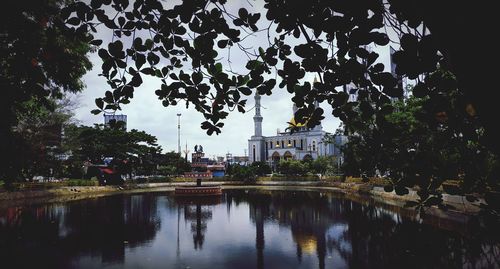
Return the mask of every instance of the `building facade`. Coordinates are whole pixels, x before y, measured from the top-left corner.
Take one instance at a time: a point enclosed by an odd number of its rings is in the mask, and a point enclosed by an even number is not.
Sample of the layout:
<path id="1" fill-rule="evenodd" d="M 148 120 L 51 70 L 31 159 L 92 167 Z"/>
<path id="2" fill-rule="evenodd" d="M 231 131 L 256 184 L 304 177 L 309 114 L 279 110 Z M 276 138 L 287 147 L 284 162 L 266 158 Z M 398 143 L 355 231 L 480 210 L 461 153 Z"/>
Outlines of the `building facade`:
<path id="1" fill-rule="evenodd" d="M 280 160 L 294 159 L 297 160 L 315 159 L 321 156 L 336 156 L 341 157 L 341 153 L 337 143 L 324 143 L 325 136 L 333 134 L 324 131 L 322 125 L 318 125 L 311 129 L 296 123 L 293 117 L 290 122 L 300 127 L 299 131 L 292 133 L 288 131 L 284 132 L 278 132 L 273 136 L 263 136 L 262 131 L 262 124 L 263 118 L 261 114 L 261 96 L 256 93 L 255 100 L 254 134 L 248 141 L 249 163 L 258 162 L 266 162 L 274 167 Z M 293 114 L 297 109 L 294 105 Z M 335 142 L 339 139 L 335 138 Z"/>
<path id="2" fill-rule="evenodd" d="M 127 115 L 119 114 L 121 115 L 111 114 L 104 114 L 104 123 L 107 127 L 111 123 L 109 122 L 113 120 L 117 122 L 121 122 L 125 125 L 123 127 L 126 131 L 127 127 Z"/>
<path id="3" fill-rule="evenodd" d="M 192 172 L 186 172 L 184 177 L 195 178 L 202 178 L 223 177 L 225 174 L 225 168 L 226 168 L 224 163 L 217 160 L 212 160 L 206 157 L 203 151 L 203 147 L 200 145 L 196 145 L 193 153 L 192 154 L 192 160 L 191 164 Z"/>

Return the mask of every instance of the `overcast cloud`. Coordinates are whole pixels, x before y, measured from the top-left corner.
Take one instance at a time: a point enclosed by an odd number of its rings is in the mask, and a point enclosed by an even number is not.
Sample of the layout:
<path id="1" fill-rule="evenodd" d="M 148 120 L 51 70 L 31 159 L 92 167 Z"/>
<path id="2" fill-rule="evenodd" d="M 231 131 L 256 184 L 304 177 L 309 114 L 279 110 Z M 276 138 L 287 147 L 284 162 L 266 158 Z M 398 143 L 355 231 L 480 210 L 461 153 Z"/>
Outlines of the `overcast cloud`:
<path id="1" fill-rule="evenodd" d="M 247 141 L 253 133 L 253 109 L 243 114 L 236 111 L 230 113 L 220 135 L 209 136 L 199 126 L 204 120 L 203 116 L 191 107 L 187 110 L 183 102 L 174 107 L 164 108 L 154 92 L 160 85 L 160 81 L 148 76 L 143 76 L 144 84 L 134 92 L 134 97 L 128 105 L 123 106 L 123 110 L 116 114 L 126 114 L 128 119 L 127 128 L 142 130 L 157 137 L 164 151 L 177 151 L 177 113 L 181 113 L 181 149 L 185 149 L 187 143 L 188 150 L 192 151 L 195 144 L 201 144 L 209 157 L 222 156 L 229 152 L 239 156 L 244 155 L 247 147 Z M 75 110 L 76 118 L 84 125 L 92 125 L 96 123 L 103 123 L 103 115 L 91 115 L 90 111 L 95 108 L 94 99 L 102 96 L 109 87 L 103 77 L 99 77 L 102 63 L 96 52 L 90 56 L 95 67 L 82 78 L 87 86 L 86 90 L 78 96 L 79 107 Z M 292 116 L 292 106 L 291 95 L 285 89 L 281 89 L 276 86 L 271 96 L 262 96 L 263 135 L 272 135 L 276 134 L 277 129 L 284 130 Z M 325 111 L 325 118 L 322 123 L 324 131 L 333 132 L 338 128 L 340 121 L 331 115 L 331 108 L 325 102 L 321 106 Z M 247 60 L 246 55 L 232 48 L 231 53 L 231 67 L 233 71 L 244 71 Z M 235 14 L 240 7 L 245 7 L 251 12 L 259 12 L 258 3 L 243 1 L 228 1 L 232 3 L 229 7 Z M 265 32 L 259 35 L 250 37 L 244 41 L 256 49 L 260 46 L 267 48 L 267 38 Z M 387 72 L 389 68 L 389 46 L 373 49 L 380 54 L 379 61 L 384 63 Z M 99 37 L 106 41 L 112 36 L 108 33 L 100 33 Z M 251 109 L 254 105 L 253 96 L 247 102 L 247 109 Z M 305 80 L 312 82 L 315 74 L 307 74 Z M 221 61 L 228 67 L 227 56 Z M 222 51 L 219 56 L 227 55 L 227 52 Z M 297 44 L 305 41 L 299 39 Z M 248 3 L 254 3 L 252 8 Z"/>

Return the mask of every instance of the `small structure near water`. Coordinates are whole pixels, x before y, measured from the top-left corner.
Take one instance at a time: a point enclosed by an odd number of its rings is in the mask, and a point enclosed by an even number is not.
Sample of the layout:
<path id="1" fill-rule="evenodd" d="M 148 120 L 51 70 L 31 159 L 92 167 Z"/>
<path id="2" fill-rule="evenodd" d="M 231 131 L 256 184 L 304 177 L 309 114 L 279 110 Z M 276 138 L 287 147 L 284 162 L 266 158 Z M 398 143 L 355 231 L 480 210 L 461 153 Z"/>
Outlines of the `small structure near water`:
<path id="1" fill-rule="evenodd" d="M 178 196 L 217 196 L 222 195 L 222 190 L 220 185 L 212 185 L 202 186 L 201 183 L 201 178 L 197 178 L 197 184 L 194 186 L 186 186 L 176 187 L 175 190 L 175 195 Z"/>
<path id="2" fill-rule="evenodd" d="M 185 172 L 184 175 L 185 178 L 191 178 L 195 179 L 200 178 L 207 179 L 211 179 L 215 177 L 223 177 L 225 174 L 225 164 L 205 157 L 205 154 L 201 145 L 195 145 L 194 150 L 191 156 L 191 164 L 192 172 Z"/>
<path id="3" fill-rule="evenodd" d="M 200 145 L 196 145 L 194 149 L 196 151 L 192 155 L 192 164 L 191 164 L 193 171 L 191 172 L 186 172 L 184 176 L 190 178 L 195 178 L 197 182 L 196 186 L 183 186 L 175 188 L 175 196 L 217 196 L 222 195 L 222 190 L 220 185 L 211 185 L 203 186 L 201 185 L 202 179 L 212 179 L 215 174 L 213 171 L 208 169 L 209 164 L 208 159 L 204 157 L 203 147 Z M 220 167 L 224 169 L 224 165 Z M 223 170 L 222 171 L 223 176 Z"/>

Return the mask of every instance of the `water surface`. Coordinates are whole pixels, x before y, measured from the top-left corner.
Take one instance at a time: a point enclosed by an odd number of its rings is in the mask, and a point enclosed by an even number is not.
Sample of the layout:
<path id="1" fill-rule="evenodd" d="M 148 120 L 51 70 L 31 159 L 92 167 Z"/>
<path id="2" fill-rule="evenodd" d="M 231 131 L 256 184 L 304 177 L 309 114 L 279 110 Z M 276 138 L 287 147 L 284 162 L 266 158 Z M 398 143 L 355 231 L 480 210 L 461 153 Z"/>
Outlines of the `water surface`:
<path id="1" fill-rule="evenodd" d="M 449 268 L 495 266 L 486 252 L 491 246 L 469 235 L 422 224 L 402 216 L 397 212 L 367 204 L 352 201 L 337 194 L 307 191 L 226 190 L 222 197 L 207 199 L 177 199 L 167 193 L 153 193 L 109 196 L 72 202 L 0 208 L 0 268 L 229 268 L 233 269 L 292 268 Z"/>

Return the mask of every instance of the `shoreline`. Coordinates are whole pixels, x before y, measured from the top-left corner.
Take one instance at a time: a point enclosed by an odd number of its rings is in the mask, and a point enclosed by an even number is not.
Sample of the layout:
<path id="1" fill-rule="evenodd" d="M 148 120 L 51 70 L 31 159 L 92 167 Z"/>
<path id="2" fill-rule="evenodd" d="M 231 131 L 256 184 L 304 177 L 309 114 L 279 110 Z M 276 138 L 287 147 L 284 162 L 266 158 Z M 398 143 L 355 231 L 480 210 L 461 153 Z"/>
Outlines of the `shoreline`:
<path id="1" fill-rule="evenodd" d="M 391 211 L 399 213 L 404 216 L 440 227 L 449 230 L 452 225 L 454 230 L 464 231 L 469 218 L 479 212 L 478 202 L 470 203 L 463 196 L 443 194 L 443 203 L 454 208 L 446 211 L 435 207 L 427 207 L 425 216 L 420 216 L 414 208 L 407 208 L 403 205 L 408 201 L 415 201 L 418 197 L 415 191 L 411 190 L 409 194 L 400 197 L 393 192 L 385 192 L 382 187 L 374 187 L 367 184 L 312 181 L 295 181 L 291 182 L 275 181 L 268 181 L 258 182 L 251 185 L 236 181 L 210 181 L 204 185 L 221 185 L 222 189 L 255 189 L 278 190 L 317 191 L 336 193 L 356 202 L 368 205 L 372 204 Z M 196 182 L 171 182 L 167 183 L 149 183 L 120 186 L 89 186 L 59 187 L 52 189 L 12 191 L 0 191 L 0 207 L 26 206 L 44 203 L 58 203 L 75 201 L 85 199 L 91 199 L 110 195 L 155 192 L 173 192 L 176 186 L 195 186 Z"/>

